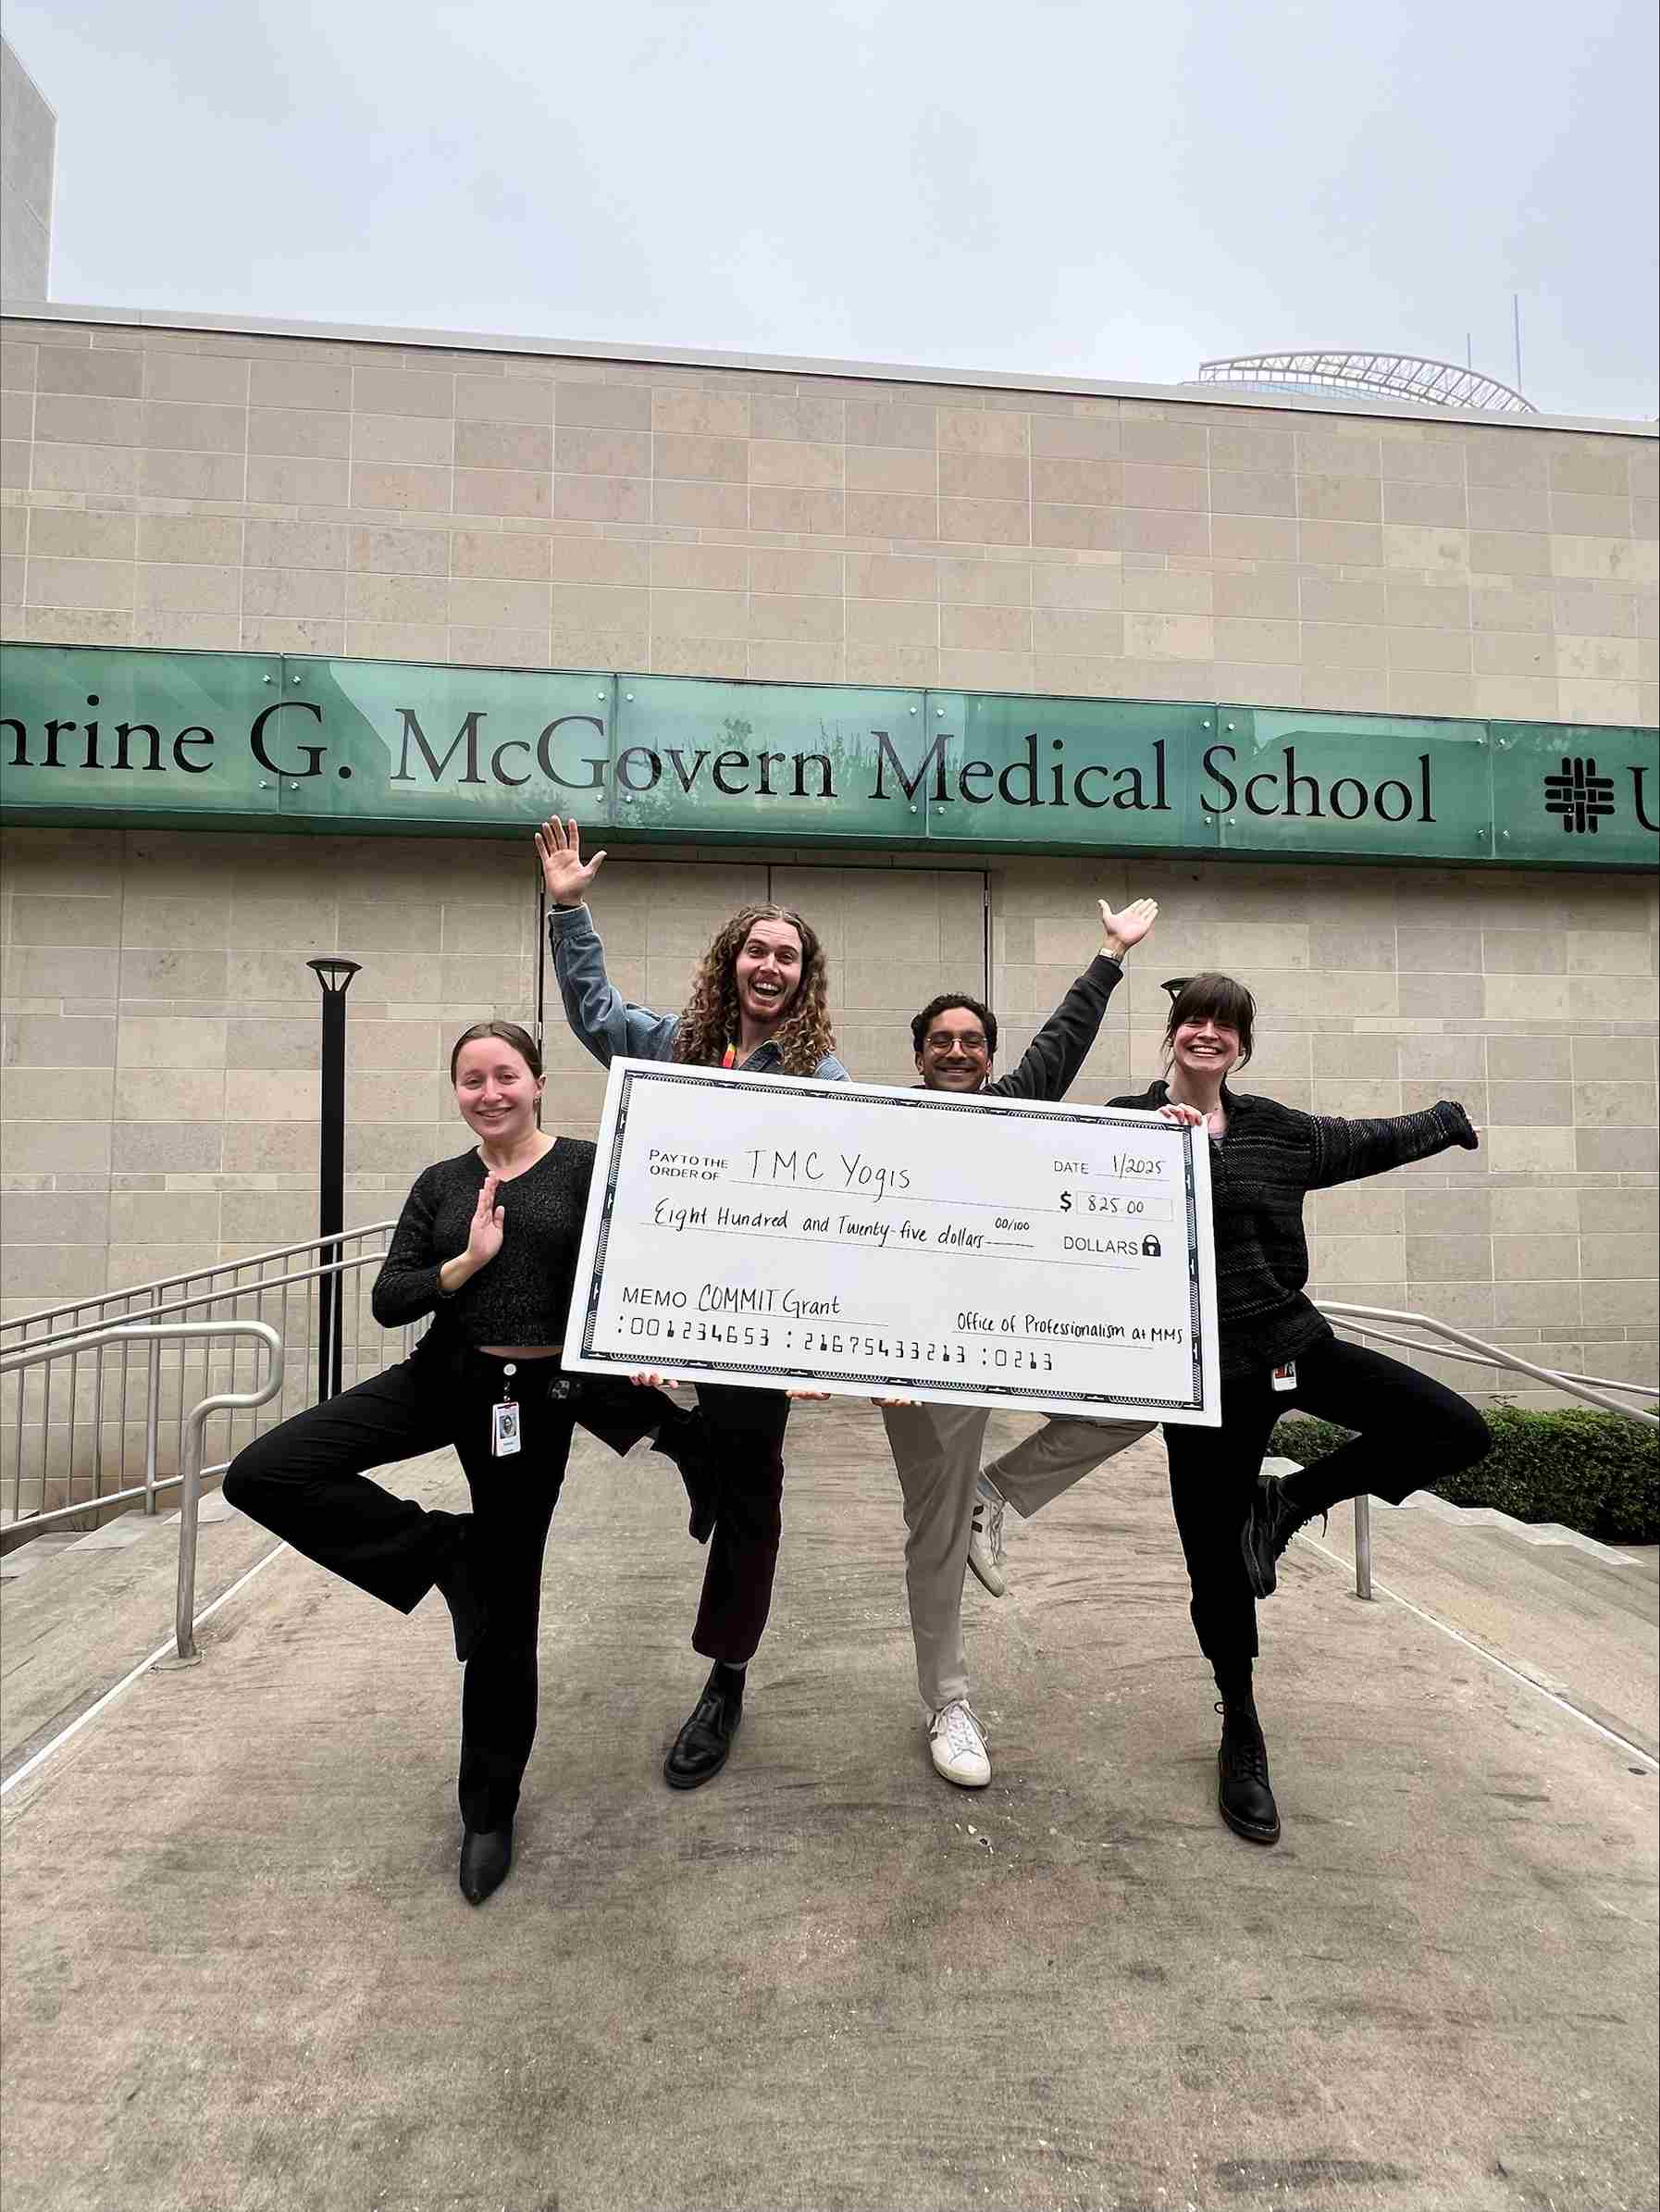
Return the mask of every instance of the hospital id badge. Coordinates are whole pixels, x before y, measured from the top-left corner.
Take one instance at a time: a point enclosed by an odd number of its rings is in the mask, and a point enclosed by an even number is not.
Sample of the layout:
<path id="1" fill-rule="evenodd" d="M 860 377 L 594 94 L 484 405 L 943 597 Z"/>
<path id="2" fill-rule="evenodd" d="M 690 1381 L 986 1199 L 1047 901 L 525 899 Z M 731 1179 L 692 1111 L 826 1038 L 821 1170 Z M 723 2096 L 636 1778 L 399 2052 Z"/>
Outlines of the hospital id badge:
<path id="1" fill-rule="evenodd" d="M 520 1408 L 514 1400 L 503 1399 L 491 1406 L 491 1457 L 500 1458 L 519 1454 L 521 1448 Z"/>
<path id="2" fill-rule="evenodd" d="M 1298 1386 L 1295 1361 L 1290 1361 L 1275 1367 L 1271 1372 L 1271 1386 L 1274 1391 L 1283 1393 L 1294 1392 Z"/>

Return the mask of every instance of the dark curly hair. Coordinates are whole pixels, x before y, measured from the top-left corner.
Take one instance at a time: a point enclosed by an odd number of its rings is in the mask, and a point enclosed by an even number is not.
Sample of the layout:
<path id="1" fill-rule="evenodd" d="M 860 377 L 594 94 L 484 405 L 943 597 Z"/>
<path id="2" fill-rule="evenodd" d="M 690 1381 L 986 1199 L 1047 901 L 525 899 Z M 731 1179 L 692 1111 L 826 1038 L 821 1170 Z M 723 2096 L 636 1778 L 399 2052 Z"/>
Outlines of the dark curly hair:
<path id="1" fill-rule="evenodd" d="M 719 1066 L 728 1044 L 735 1044 L 740 1037 L 740 1014 L 736 976 L 737 959 L 755 923 L 762 921 L 784 922 L 796 931 L 802 950 L 801 975 L 791 1012 L 773 1033 L 786 1074 L 811 1076 L 836 1047 L 827 1012 L 827 965 L 818 936 L 796 911 L 770 902 L 743 907 L 720 929 L 700 964 L 675 1040 L 675 1059 L 683 1063 Z"/>

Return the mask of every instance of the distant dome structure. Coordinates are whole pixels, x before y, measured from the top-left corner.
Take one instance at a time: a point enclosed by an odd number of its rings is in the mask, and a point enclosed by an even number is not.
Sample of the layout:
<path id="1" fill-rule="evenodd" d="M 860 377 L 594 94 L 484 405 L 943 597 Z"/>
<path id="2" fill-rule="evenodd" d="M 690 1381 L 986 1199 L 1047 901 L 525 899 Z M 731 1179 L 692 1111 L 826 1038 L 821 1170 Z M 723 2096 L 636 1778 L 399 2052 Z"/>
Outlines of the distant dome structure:
<path id="1" fill-rule="evenodd" d="M 1349 349 L 1301 349 L 1220 358 L 1201 363 L 1197 381 L 1267 393 L 1352 392 L 1375 393 L 1430 406 L 1520 414 L 1537 411 L 1522 393 L 1495 379 L 1456 365 L 1425 357 Z"/>

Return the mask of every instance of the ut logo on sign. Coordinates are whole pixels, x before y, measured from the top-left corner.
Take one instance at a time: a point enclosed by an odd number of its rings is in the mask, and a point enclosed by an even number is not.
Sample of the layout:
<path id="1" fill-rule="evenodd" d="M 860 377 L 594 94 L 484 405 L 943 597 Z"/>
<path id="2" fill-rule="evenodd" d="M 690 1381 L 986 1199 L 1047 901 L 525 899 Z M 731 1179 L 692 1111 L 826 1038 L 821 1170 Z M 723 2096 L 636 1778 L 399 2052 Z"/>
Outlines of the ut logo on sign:
<path id="1" fill-rule="evenodd" d="M 1597 834 L 1599 818 L 1615 814 L 1614 777 L 1598 774 L 1595 757 L 1563 757 L 1559 773 L 1545 776 L 1545 812 L 1561 817 L 1565 834 Z"/>

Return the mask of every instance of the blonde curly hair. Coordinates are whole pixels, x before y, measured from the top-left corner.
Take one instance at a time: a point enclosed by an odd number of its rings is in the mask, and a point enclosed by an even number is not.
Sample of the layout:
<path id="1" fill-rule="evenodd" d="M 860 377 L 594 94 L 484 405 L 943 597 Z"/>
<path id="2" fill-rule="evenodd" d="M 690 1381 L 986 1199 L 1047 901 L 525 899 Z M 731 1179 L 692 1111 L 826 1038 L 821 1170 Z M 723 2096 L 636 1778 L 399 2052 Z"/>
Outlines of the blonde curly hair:
<path id="1" fill-rule="evenodd" d="M 811 1076 L 836 1046 L 829 1021 L 827 965 L 818 936 L 795 911 L 770 902 L 741 907 L 719 931 L 699 966 L 675 1041 L 675 1059 L 683 1063 L 719 1066 L 728 1047 L 740 1038 L 740 1013 L 736 976 L 736 961 L 754 925 L 760 921 L 783 922 L 796 930 L 802 951 L 801 975 L 792 1010 L 774 1033 L 785 1073 Z"/>

